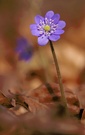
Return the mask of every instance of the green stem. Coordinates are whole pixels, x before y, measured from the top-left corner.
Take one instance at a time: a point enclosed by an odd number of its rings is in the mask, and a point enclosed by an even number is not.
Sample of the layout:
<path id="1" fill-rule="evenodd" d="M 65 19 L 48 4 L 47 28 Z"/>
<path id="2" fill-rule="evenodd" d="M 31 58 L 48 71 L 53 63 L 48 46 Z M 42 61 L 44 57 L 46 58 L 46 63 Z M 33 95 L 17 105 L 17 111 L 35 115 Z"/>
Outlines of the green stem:
<path id="1" fill-rule="evenodd" d="M 65 97 L 63 85 L 60 71 L 57 58 L 55 52 L 53 45 L 51 40 L 49 40 L 50 44 L 50 46 L 52 53 L 54 61 L 57 74 L 58 78 L 58 81 L 61 93 L 63 105 L 65 106 L 65 107 L 67 111 L 67 102 Z"/>

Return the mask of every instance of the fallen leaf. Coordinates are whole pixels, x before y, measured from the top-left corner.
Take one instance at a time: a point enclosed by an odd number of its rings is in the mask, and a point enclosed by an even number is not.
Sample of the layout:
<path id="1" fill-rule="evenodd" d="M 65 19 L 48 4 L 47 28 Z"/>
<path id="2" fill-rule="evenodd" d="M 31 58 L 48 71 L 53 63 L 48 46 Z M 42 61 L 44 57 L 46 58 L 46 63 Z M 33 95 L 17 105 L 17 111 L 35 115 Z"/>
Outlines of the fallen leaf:
<path id="1" fill-rule="evenodd" d="M 44 104 L 48 106 L 51 105 L 55 104 L 55 102 L 58 103 L 62 102 L 61 101 L 61 94 L 59 89 L 59 85 L 55 83 L 51 83 L 49 84 L 50 83 L 42 85 L 41 86 L 33 90 L 29 91 L 29 96 L 39 101 L 39 102 Z M 79 114 L 80 109 L 79 102 L 79 101 L 76 95 L 69 89 L 65 87 L 64 86 L 65 96 L 67 101 L 68 107 L 70 111 L 73 115 Z"/>

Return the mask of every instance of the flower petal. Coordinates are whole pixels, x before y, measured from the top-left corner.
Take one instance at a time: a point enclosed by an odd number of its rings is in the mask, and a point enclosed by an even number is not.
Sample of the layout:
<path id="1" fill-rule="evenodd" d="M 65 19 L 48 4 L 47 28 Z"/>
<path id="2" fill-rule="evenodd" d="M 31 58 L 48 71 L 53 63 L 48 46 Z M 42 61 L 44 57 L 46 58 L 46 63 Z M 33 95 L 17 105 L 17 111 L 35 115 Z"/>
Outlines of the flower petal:
<path id="1" fill-rule="evenodd" d="M 48 39 L 45 35 L 41 35 L 43 36 L 38 37 L 38 44 L 42 46 L 46 45 L 47 44 L 49 40 Z"/>
<path id="2" fill-rule="evenodd" d="M 52 41 L 57 41 L 57 40 L 61 38 L 59 37 L 61 36 L 57 35 L 51 34 L 53 35 L 50 35 L 49 39 Z"/>
<path id="3" fill-rule="evenodd" d="M 59 18 L 60 20 L 60 15 L 58 14 L 56 14 L 50 19 L 54 20 L 55 25 L 57 22 L 58 24 Z"/>
<path id="4" fill-rule="evenodd" d="M 19 56 L 19 60 L 29 60 L 32 56 L 32 54 L 30 54 L 27 52 L 21 52 Z"/>
<path id="5" fill-rule="evenodd" d="M 32 30 L 31 29 L 32 35 L 37 36 L 41 35 L 40 34 L 40 33 L 41 32 L 36 29 Z"/>
<path id="6" fill-rule="evenodd" d="M 24 50 L 24 47 L 25 49 L 28 44 L 29 46 L 29 44 L 25 38 L 19 38 L 18 40 L 17 38 L 16 45 L 15 51 L 17 52 L 20 52 Z"/>
<path id="7" fill-rule="evenodd" d="M 58 24 L 58 29 L 61 29 L 65 27 L 66 26 L 66 22 L 64 21 L 59 21 Z"/>
<path id="8" fill-rule="evenodd" d="M 58 31 L 57 29 L 54 33 L 54 34 L 58 34 L 59 35 L 64 33 L 64 30 L 60 29 Z"/>
<path id="9" fill-rule="evenodd" d="M 36 29 L 37 29 L 37 25 L 35 24 L 31 24 L 30 27 L 31 30 Z"/>
<path id="10" fill-rule="evenodd" d="M 44 18 L 42 16 L 38 15 L 36 16 L 35 17 L 35 21 L 38 25 L 40 22 L 40 20 L 44 21 Z"/>
<path id="11" fill-rule="evenodd" d="M 48 11 L 45 16 L 45 18 L 48 18 L 49 19 L 53 17 L 54 13 L 53 11 Z"/>
<path id="12" fill-rule="evenodd" d="M 23 49 L 24 48 L 22 44 L 19 44 L 18 46 L 18 42 L 16 47 L 15 50 L 17 52 L 21 52 Z"/>

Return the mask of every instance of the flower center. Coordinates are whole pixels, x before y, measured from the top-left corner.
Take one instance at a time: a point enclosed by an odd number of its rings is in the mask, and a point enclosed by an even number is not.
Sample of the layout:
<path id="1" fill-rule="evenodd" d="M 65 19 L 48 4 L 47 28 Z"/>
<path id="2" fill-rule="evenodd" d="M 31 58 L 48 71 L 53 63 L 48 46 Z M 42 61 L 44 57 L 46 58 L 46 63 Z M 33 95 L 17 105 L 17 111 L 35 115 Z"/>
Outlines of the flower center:
<path id="1" fill-rule="evenodd" d="M 50 29 L 51 29 L 49 25 L 45 25 L 44 28 L 45 31 L 50 31 Z"/>

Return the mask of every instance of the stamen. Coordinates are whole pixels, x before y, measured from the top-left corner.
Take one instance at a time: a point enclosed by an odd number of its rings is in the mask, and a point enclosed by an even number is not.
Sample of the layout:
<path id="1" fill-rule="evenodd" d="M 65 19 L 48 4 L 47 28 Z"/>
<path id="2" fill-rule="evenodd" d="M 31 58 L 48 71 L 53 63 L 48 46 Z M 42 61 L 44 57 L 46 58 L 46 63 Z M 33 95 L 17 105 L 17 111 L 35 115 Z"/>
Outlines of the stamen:
<path id="1" fill-rule="evenodd" d="M 40 31 L 40 34 L 43 34 L 43 31 Z"/>
<path id="2" fill-rule="evenodd" d="M 52 33 L 50 34 L 54 33 L 53 29 L 50 33 Z"/>
<path id="3" fill-rule="evenodd" d="M 52 19 L 49 20 L 52 21 Z"/>
<path id="4" fill-rule="evenodd" d="M 48 24 L 48 20 L 49 19 L 45 18 L 45 24 Z"/>

